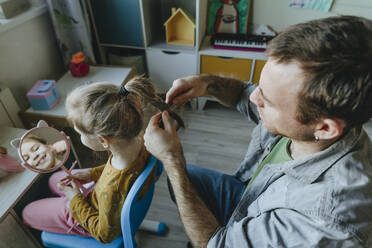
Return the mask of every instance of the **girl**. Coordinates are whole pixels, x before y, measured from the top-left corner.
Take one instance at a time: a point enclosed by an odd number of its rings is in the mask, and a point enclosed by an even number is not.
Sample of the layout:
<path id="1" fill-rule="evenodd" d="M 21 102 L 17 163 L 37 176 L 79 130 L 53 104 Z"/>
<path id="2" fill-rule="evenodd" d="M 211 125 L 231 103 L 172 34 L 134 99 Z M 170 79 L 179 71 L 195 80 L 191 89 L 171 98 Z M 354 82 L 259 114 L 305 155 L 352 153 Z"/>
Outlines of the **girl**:
<path id="1" fill-rule="evenodd" d="M 22 149 L 22 156 L 25 161 L 32 166 L 38 169 L 42 169 L 43 170 L 51 168 L 61 163 L 61 160 L 59 159 L 66 150 L 66 145 L 64 141 L 65 140 L 56 142 L 52 145 L 48 144 L 45 140 L 35 135 L 31 135 L 24 138 L 21 145 Z"/>
<path id="2" fill-rule="evenodd" d="M 120 219 L 121 210 L 126 196 L 131 186 L 144 168 L 146 164 L 149 154 L 144 147 L 142 130 L 144 126 L 143 115 L 144 102 L 149 102 L 163 110 L 168 107 L 155 93 L 154 88 L 149 80 L 141 77 L 136 77 L 120 88 L 108 83 L 96 83 L 79 87 L 69 94 L 66 100 L 67 115 L 74 128 L 81 136 L 81 140 L 84 145 L 96 151 L 108 150 L 111 154 L 106 164 L 92 169 L 75 170 L 73 177 L 83 183 L 89 183 L 95 185 L 86 199 L 81 193 L 73 182 L 69 185 L 64 184 L 66 178 L 64 172 L 53 173 L 49 181 L 49 188 L 60 197 L 43 199 L 32 203 L 25 207 L 23 214 L 24 223 L 36 229 L 65 234 L 69 233 L 84 236 L 92 236 L 102 243 L 110 243 L 121 234 Z M 154 179 L 156 173 L 154 168 L 149 180 L 141 192 L 140 197 L 144 195 Z"/>

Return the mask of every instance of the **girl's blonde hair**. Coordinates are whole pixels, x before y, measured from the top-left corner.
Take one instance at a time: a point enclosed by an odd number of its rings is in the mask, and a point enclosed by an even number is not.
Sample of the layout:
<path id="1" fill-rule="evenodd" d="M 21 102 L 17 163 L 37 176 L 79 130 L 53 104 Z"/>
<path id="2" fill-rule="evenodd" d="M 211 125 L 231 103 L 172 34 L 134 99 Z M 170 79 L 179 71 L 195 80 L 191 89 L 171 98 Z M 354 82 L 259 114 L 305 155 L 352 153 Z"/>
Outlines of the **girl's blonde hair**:
<path id="1" fill-rule="evenodd" d="M 119 93 L 120 87 L 106 82 L 95 83 L 81 86 L 73 90 L 67 97 L 66 101 L 67 117 L 70 123 L 86 134 L 99 135 L 110 137 L 115 137 L 125 139 L 131 139 L 137 136 L 143 128 L 144 124 L 144 116 L 143 109 L 146 102 L 151 104 L 156 107 L 163 106 L 167 106 L 162 99 L 158 96 L 150 79 L 142 77 L 135 77 L 125 84 L 125 87 L 130 93 L 125 96 Z"/>

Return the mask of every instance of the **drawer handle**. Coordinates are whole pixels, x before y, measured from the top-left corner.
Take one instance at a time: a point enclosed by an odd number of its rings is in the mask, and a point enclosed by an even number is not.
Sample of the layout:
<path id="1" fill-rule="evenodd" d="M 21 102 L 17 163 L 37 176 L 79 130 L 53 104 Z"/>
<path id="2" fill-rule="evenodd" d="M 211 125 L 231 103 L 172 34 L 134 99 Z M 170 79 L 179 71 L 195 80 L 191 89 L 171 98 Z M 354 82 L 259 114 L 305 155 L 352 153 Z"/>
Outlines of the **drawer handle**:
<path id="1" fill-rule="evenodd" d="M 173 51 L 168 51 L 162 50 L 163 53 L 173 55 L 179 54 L 181 52 Z"/>
<path id="2" fill-rule="evenodd" d="M 233 59 L 233 57 L 219 56 L 218 57 L 225 60 L 229 60 Z"/>

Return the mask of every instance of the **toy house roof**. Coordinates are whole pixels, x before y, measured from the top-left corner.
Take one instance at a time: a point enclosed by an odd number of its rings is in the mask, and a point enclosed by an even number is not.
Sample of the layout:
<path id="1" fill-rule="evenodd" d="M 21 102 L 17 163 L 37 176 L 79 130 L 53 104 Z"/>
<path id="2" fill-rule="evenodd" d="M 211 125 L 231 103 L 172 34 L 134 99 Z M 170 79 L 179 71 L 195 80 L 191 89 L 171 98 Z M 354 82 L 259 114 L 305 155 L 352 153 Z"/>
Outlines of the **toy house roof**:
<path id="1" fill-rule="evenodd" d="M 195 20 L 193 16 L 188 12 L 187 11 L 182 9 L 183 8 L 179 8 L 173 13 L 172 14 L 164 24 L 165 27 L 177 14 L 178 16 L 178 13 L 181 13 L 190 23 L 195 29 Z"/>

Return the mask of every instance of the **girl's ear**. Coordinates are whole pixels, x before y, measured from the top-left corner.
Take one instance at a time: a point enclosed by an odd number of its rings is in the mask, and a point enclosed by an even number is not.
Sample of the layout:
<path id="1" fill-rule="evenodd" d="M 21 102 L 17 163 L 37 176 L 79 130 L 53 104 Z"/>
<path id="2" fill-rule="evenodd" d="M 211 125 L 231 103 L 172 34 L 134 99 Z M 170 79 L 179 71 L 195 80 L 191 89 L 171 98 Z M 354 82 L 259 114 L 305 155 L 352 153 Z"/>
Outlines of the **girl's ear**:
<path id="1" fill-rule="evenodd" d="M 22 139 L 18 138 L 17 138 L 12 140 L 11 139 L 10 143 L 13 148 L 18 149 L 20 144 L 20 140 Z"/>
<path id="2" fill-rule="evenodd" d="M 39 120 L 38 124 L 37 122 L 37 127 L 48 127 L 48 124 L 43 120 Z"/>
<path id="3" fill-rule="evenodd" d="M 99 136 L 98 135 L 99 141 L 105 149 L 109 148 L 110 142 L 109 138 L 108 138 L 104 136 Z"/>

